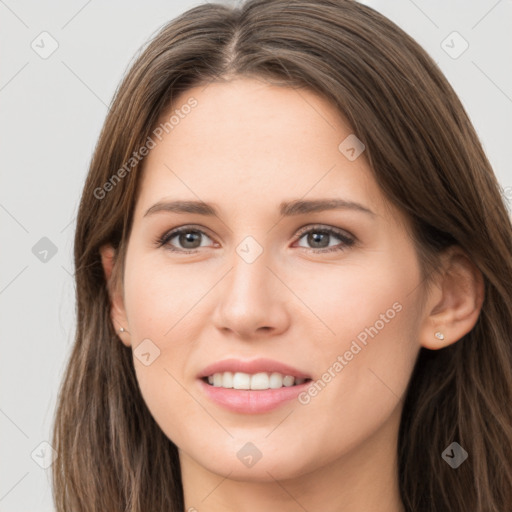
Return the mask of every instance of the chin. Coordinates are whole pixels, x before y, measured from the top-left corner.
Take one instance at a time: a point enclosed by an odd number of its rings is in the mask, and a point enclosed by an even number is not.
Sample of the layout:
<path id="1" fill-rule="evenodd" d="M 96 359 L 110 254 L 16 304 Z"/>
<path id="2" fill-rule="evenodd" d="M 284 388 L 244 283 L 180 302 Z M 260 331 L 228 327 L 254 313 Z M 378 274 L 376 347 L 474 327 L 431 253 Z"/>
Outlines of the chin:
<path id="1" fill-rule="evenodd" d="M 268 441 L 266 445 L 262 439 L 260 443 L 256 438 L 254 443 L 248 440 L 251 436 L 244 436 L 244 440 L 230 438 L 226 444 L 215 443 L 215 449 L 211 451 L 211 446 L 198 449 L 186 450 L 188 454 L 194 458 L 195 462 L 207 470 L 224 477 L 229 475 L 229 479 L 239 481 L 269 482 L 297 478 L 310 472 L 316 467 L 313 461 L 306 457 L 302 447 L 288 444 L 282 449 Z"/>

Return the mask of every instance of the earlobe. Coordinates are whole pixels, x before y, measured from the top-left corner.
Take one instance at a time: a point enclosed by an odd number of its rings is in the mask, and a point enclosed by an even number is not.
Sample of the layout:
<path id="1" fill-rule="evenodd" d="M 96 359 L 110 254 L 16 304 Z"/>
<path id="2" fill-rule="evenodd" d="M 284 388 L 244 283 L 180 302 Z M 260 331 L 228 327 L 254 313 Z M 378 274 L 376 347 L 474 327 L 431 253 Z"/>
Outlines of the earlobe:
<path id="1" fill-rule="evenodd" d="M 113 326 L 118 336 L 124 345 L 131 346 L 130 335 L 127 327 L 128 325 L 123 299 L 119 284 L 115 281 L 113 272 L 116 260 L 116 256 L 115 249 L 109 244 L 99 248 L 103 269 L 105 274 L 105 278 L 110 299 L 110 315 Z"/>
<path id="2" fill-rule="evenodd" d="M 473 329 L 479 317 L 484 299 L 484 280 L 481 272 L 460 247 L 452 246 L 442 255 L 443 269 L 440 273 L 434 290 L 426 303 L 425 316 L 420 334 L 420 344 L 425 348 L 435 350 L 446 347 L 456 342 Z"/>

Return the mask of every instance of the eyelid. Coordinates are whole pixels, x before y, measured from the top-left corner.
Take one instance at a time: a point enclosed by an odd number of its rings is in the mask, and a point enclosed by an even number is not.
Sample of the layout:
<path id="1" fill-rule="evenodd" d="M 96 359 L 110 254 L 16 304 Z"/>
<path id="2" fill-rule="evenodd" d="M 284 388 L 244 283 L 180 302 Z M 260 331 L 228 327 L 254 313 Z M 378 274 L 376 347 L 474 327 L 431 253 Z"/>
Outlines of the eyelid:
<path id="1" fill-rule="evenodd" d="M 328 225 L 320 224 L 309 224 L 302 227 L 297 231 L 296 236 L 299 237 L 305 232 L 307 232 L 311 230 L 318 229 L 318 231 L 326 231 L 333 232 L 340 236 L 347 238 L 354 239 L 355 241 L 355 236 L 349 232 L 343 229 Z"/>

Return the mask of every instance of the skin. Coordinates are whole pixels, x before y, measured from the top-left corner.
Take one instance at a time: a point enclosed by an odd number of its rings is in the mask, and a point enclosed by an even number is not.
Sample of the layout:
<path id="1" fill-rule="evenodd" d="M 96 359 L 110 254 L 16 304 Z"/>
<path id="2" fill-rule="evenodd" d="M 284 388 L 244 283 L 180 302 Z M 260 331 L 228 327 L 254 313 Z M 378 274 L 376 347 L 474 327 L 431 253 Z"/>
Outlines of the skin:
<path id="1" fill-rule="evenodd" d="M 157 346 L 161 354 L 147 367 L 134 355 L 135 371 L 145 402 L 161 429 L 179 448 L 186 510 L 209 511 L 313 510 L 361 512 L 371 510 L 394 512 L 403 510 L 398 489 L 396 443 L 404 395 L 420 346 L 436 350 L 455 342 L 475 326 L 483 299 L 483 280 L 477 269 L 457 246 L 442 255 L 439 275 L 428 293 L 421 278 L 417 252 L 408 232 L 408 220 L 386 200 L 372 176 L 365 154 L 350 162 L 337 148 L 353 130 L 328 101 L 309 91 L 276 86 L 259 79 L 238 78 L 184 91 L 172 108 L 178 108 L 193 96 L 199 104 L 148 153 L 126 254 L 124 283 L 113 283 L 111 316 L 115 329 L 125 328 L 119 339 L 134 350 L 146 338 Z M 263 356 L 290 364 L 319 379 L 365 328 L 373 325 L 397 302 L 402 307 L 306 406 L 294 400 L 266 413 L 249 415 L 232 412 L 210 401 L 201 390 L 196 376 L 204 366 L 228 357 L 251 359 Z M 358 202 L 374 212 L 374 216 L 345 208 L 281 218 L 278 209 L 281 200 L 335 198 Z M 302 226 L 339 228 L 357 241 L 338 252 L 321 253 L 307 235 L 297 235 Z M 162 212 L 143 216 L 158 200 L 199 200 L 216 205 L 219 216 Z M 169 244 L 180 250 L 200 246 L 192 255 L 174 253 L 155 244 L 157 237 L 185 224 L 205 232 L 193 246 L 175 236 Z M 253 263 L 247 263 L 235 250 L 246 236 L 252 236 L 264 251 Z M 251 468 L 241 463 L 236 453 L 249 441 L 263 454 Z M 111 246 L 100 249 L 107 280 L 111 279 L 115 255 Z M 343 247 L 343 241 L 333 235 L 322 238 L 324 245 Z M 444 341 L 433 336 L 436 331 L 444 332 Z"/>

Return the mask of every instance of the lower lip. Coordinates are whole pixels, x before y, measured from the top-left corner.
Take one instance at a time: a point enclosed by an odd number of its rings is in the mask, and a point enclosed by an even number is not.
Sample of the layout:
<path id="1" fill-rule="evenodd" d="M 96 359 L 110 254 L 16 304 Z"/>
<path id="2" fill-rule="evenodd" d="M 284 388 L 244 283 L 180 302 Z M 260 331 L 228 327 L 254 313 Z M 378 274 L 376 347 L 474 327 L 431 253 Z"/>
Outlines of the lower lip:
<path id="1" fill-rule="evenodd" d="M 214 402 L 232 411 L 240 413 L 251 414 L 263 413 L 273 410 L 298 396 L 313 381 L 308 381 L 304 383 L 297 385 L 275 389 L 261 390 L 236 390 L 213 386 L 199 379 L 199 383 L 206 395 Z"/>

